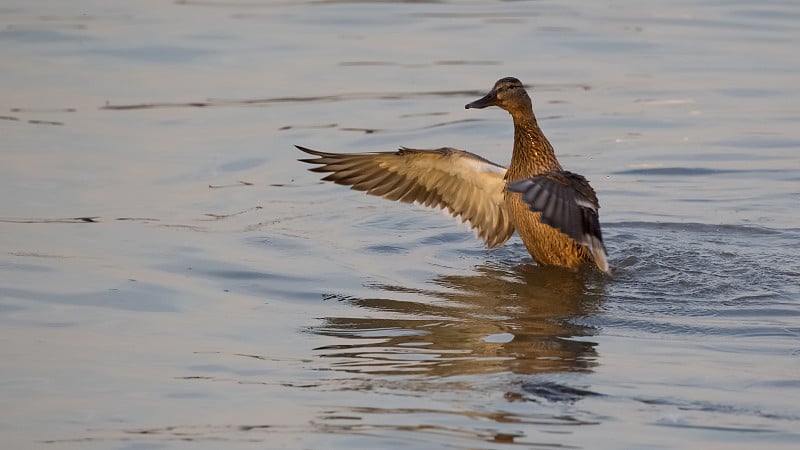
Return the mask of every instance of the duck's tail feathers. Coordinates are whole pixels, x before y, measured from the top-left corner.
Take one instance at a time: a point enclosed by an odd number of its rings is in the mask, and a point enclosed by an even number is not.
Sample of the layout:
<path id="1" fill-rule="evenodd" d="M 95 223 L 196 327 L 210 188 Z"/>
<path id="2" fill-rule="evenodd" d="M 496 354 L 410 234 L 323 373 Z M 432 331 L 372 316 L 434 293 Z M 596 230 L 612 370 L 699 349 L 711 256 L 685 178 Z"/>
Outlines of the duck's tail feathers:
<path id="1" fill-rule="evenodd" d="M 592 254 L 595 263 L 600 270 L 610 275 L 613 274 L 607 260 L 608 256 L 602 240 L 597 237 L 590 234 L 584 234 L 584 241 Z"/>

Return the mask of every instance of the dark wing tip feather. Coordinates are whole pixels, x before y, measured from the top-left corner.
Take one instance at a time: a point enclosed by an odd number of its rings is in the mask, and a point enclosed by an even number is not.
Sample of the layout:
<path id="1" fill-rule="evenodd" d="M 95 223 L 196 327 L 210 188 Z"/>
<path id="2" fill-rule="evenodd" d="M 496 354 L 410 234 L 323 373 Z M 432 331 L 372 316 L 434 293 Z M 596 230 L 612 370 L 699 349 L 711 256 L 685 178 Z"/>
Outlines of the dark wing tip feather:
<path id="1" fill-rule="evenodd" d="M 299 150 L 312 155 L 322 157 L 328 155 L 324 152 L 317 151 L 306 147 L 305 147 L 297 145 L 294 146 Z"/>

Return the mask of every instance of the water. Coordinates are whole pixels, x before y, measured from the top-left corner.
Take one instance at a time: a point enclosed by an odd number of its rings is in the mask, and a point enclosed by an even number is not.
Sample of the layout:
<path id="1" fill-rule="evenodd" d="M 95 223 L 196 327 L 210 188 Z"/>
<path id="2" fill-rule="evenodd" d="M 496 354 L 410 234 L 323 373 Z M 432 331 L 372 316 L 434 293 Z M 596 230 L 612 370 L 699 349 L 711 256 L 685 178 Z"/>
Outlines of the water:
<path id="1" fill-rule="evenodd" d="M 85 0 L 78 2 L 7 2 L 0 9 L 0 53 L 2 57 L 0 183 L 0 399 L 4 448 L 158 449 L 163 448 L 795 448 L 800 440 L 800 229 L 796 208 L 800 199 L 797 55 L 799 7 L 793 2 L 444 2 L 234 2 L 196 1 L 113 3 Z M 507 164 L 513 130 L 502 110 L 463 110 L 502 76 L 517 76 L 531 86 L 535 110 L 564 167 L 587 176 L 601 197 L 601 218 L 615 276 L 537 268 L 516 236 L 504 247 L 487 251 L 469 230 L 439 212 L 384 201 L 319 181 L 301 162 L 293 143 L 336 152 L 455 146 Z"/>

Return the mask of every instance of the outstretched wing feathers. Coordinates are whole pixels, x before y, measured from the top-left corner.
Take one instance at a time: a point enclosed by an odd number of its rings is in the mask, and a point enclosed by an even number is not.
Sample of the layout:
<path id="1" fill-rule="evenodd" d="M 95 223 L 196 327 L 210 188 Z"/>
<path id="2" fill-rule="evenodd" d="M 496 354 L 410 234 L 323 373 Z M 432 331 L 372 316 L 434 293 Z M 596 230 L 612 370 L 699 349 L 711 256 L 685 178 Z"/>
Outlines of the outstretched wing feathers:
<path id="1" fill-rule="evenodd" d="M 298 146 L 298 149 L 314 156 L 300 161 L 319 165 L 309 170 L 328 174 L 323 179 L 387 199 L 445 209 L 451 214 L 470 224 L 490 248 L 504 244 L 515 231 L 504 202 L 505 168 L 471 153 L 451 148 L 428 150 L 402 148 L 396 152 L 382 152 L 347 154 L 322 152 Z"/>

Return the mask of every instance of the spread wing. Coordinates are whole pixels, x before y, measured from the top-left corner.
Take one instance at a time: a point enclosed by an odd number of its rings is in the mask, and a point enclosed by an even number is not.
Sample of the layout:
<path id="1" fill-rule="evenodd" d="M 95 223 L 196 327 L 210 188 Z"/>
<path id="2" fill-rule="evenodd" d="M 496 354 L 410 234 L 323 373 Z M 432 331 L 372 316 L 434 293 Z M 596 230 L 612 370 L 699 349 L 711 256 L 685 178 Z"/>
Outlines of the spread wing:
<path id="1" fill-rule="evenodd" d="M 589 248 L 599 269 L 608 272 L 607 255 L 603 242 L 598 213 L 599 205 L 595 192 L 583 176 L 566 171 L 552 171 L 530 178 L 509 183 L 507 187 L 508 191 L 521 193 L 523 201 L 529 206 L 532 211 L 541 213 L 541 222 L 556 228 L 577 242 Z"/>
<path id="2" fill-rule="evenodd" d="M 381 152 L 345 154 L 322 152 L 298 146 L 298 149 L 317 157 L 299 161 L 320 165 L 309 170 L 316 172 L 331 173 L 323 179 L 387 199 L 445 209 L 454 216 L 469 222 L 490 248 L 504 244 L 515 231 L 504 202 L 505 168 L 471 153 L 451 148 L 424 150 L 402 148 L 396 152 Z"/>

